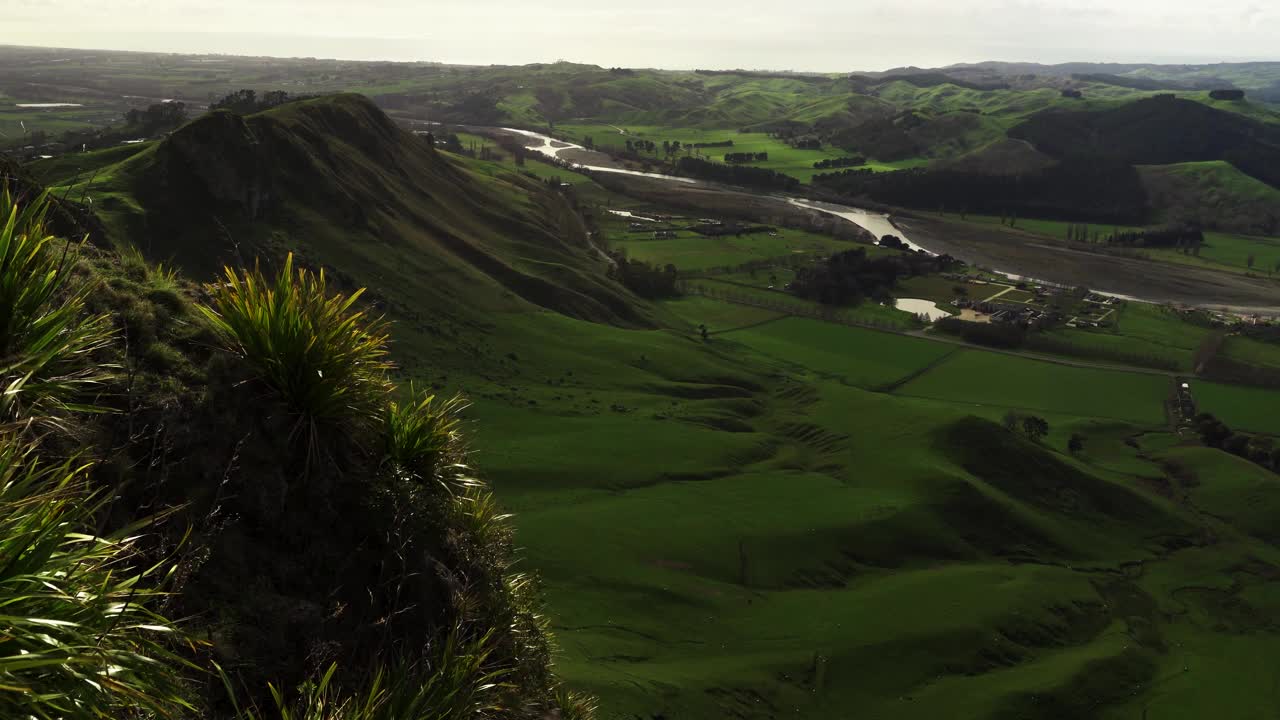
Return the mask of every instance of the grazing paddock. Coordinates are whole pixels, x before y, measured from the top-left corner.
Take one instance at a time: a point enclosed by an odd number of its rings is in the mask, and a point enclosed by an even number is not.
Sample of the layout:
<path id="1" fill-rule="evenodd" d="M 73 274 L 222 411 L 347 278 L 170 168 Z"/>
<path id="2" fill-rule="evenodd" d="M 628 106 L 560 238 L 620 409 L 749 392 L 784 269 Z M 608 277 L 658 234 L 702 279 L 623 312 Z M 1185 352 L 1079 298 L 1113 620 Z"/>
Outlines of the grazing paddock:
<path id="1" fill-rule="evenodd" d="M 967 350 L 897 390 L 900 395 L 923 397 L 984 405 L 992 405 L 1027 411 L 1055 412 L 1080 416 L 1115 419 L 1146 425 L 1157 425 L 1165 422 L 1164 401 L 1169 391 L 1169 380 L 1161 376 L 1069 366 L 990 352 Z"/>
<path id="2" fill-rule="evenodd" d="M 1212 413 L 1234 430 L 1275 435 L 1280 435 L 1280 390 L 1272 390 L 1226 385 L 1208 382 L 1192 382 L 1192 393 L 1201 412 Z"/>

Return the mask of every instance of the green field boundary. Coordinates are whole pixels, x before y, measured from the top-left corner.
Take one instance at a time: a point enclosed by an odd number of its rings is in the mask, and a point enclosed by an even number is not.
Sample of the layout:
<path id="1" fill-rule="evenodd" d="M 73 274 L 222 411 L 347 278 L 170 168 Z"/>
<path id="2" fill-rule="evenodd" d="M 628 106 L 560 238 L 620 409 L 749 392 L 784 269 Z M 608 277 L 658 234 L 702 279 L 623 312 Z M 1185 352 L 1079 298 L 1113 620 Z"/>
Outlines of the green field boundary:
<path id="1" fill-rule="evenodd" d="M 840 314 L 838 310 L 806 305 L 804 301 L 789 295 L 781 295 L 787 300 L 770 301 L 754 298 L 748 295 L 740 295 L 717 291 L 696 283 L 688 283 L 682 290 L 687 294 L 691 294 L 726 302 L 784 313 L 794 316 L 814 319 L 835 324 L 901 334 L 907 334 L 907 330 L 904 326 L 886 322 L 878 323 L 874 321 L 853 319 L 846 314 Z M 719 279 L 703 279 L 706 281 L 756 291 L 760 289 L 742 283 Z"/>
<path id="2" fill-rule="evenodd" d="M 790 317 L 795 317 L 792 314 L 783 312 L 776 316 L 752 323 L 740 326 L 712 332 L 707 333 L 711 336 L 751 329 L 770 324 Z"/>
<path id="3" fill-rule="evenodd" d="M 903 386 L 937 368 L 965 350 L 962 346 L 955 348 L 921 368 L 920 368 L 897 380 L 874 389 L 875 392 L 891 394 Z"/>

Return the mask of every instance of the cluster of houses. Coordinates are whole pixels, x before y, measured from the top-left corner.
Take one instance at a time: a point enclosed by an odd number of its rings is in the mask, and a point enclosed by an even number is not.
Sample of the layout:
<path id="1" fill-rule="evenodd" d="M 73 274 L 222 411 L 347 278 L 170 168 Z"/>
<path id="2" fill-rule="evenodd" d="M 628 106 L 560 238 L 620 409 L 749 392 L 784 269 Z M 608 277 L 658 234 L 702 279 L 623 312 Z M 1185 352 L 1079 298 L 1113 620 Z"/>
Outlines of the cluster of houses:
<path id="1" fill-rule="evenodd" d="M 986 320 L 992 323 L 1013 325 L 1025 328 L 1032 328 L 1039 327 L 1057 318 L 1057 314 L 1048 312 L 1020 303 L 1004 303 L 997 301 L 977 301 L 961 297 L 953 300 L 951 304 L 960 309 L 969 309 L 978 314 L 986 316 Z"/>

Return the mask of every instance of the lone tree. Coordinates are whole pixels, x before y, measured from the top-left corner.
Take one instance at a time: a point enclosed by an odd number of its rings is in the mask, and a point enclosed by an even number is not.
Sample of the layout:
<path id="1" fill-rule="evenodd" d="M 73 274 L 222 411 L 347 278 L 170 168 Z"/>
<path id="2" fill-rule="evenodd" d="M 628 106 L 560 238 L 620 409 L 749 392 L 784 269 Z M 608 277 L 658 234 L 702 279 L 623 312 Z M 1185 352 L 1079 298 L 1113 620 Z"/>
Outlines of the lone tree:
<path id="1" fill-rule="evenodd" d="M 1083 451 L 1084 447 L 1084 437 L 1078 433 L 1073 433 L 1069 439 L 1068 444 L 1068 450 L 1072 455 L 1076 455 Z"/>
<path id="2" fill-rule="evenodd" d="M 1020 415 L 1013 411 L 1008 411 L 1004 416 L 1002 420 L 1002 424 L 1005 429 L 1011 432 L 1016 431 L 1022 419 Z"/>

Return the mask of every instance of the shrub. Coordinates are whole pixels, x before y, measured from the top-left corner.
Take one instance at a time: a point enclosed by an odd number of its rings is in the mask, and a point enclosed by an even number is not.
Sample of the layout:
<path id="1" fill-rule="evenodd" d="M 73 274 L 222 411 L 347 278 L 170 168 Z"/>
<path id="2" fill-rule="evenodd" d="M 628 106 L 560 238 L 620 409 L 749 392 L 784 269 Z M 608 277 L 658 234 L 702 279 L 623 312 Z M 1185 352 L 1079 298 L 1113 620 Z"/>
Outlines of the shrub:
<path id="1" fill-rule="evenodd" d="M 504 672 L 488 669 L 492 633 L 472 640 L 461 640 L 463 631 L 456 629 L 447 635 L 430 664 L 400 662 L 390 670 L 380 669 L 357 690 L 346 690 L 335 681 L 336 665 L 331 665 L 322 677 L 299 688 L 295 699 L 289 699 L 278 687 L 270 687 L 275 706 L 265 710 L 255 707 L 236 709 L 236 720 L 458 720 L 489 716 L 502 709 L 498 703 Z M 223 680 L 233 699 L 236 693 L 224 672 Z"/>
<path id="2" fill-rule="evenodd" d="M 385 458 L 424 480 L 435 476 L 437 471 L 447 462 L 460 460 L 462 453 L 462 437 L 459 431 L 459 414 L 468 406 L 461 396 L 438 402 L 434 395 L 419 394 L 411 386 L 410 391 L 411 400 L 403 404 L 393 400 L 388 403 L 384 415 Z"/>
<path id="3" fill-rule="evenodd" d="M 594 697 L 561 687 L 557 689 L 556 698 L 559 711 L 559 717 L 563 720 L 590 720 L 596 716 L 598 704 Z"/>
<path id="4" fill-rule="evenodd" d="M 308 429 L 314 450 L 318 423 L 343 420 L 374 423 L 381 415 L 390 389 L 387 322 L 353 309 L 364 290 L 346 296 L 328 291 L 325 275 L 294 267 L 291 253 L 274 279 L 265 278 L 259 266 L 240 274 L 227 267 L 224 283 L 209 286 L 211 305 L 199 307 L 226 348 L 252 365 L 260 379 L 273 389 Z"/>
<path id="5" fill-rule="evenodd" d="M 51 204 L 47 193 L 24 205 L 6 188 L 0 191 L 0 420 L 8 421 L 74 407 L 73 398 L 104 381 L 108 369 L 90 362 L 90 356 L 107 345 L 112 335 L 107 315 L 88 316 L 84 310 L 88 287 L 69 288 L 74 258 L 70 244 L 57 247 L 57 240 L 47 232 L 45 218 Z"/>
<path id="6" fill-rule="evenodd" d="M 188 707 L 180 690 L 181 669 L 188 666 L 167 649 L 166 634 L 173 632 L 171 623 L 152 609 L 162 596 L 152 585 L 169 570 L 164 563 L 138 571 L 130 568 L 137 558 L 135 526 L 110 537 L 97 537 L 92 531 L 94 515 L 103 507 L 102 497 L 89 494 L 85 488 L 86 467 L 71 462 L 49 467 L 38 462 L 32 445 L 10 434 L 0 439 L 0 604 L 5 608 L 0 618 L 0 718 L 80 719 L 130 717 L 143 712 L 168 718 Z"/>

